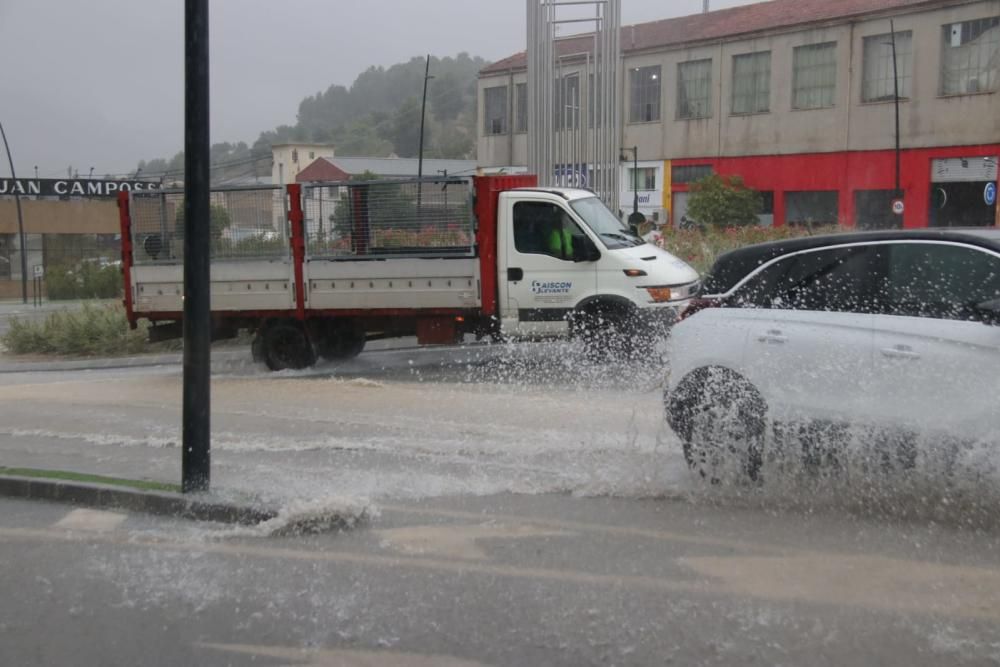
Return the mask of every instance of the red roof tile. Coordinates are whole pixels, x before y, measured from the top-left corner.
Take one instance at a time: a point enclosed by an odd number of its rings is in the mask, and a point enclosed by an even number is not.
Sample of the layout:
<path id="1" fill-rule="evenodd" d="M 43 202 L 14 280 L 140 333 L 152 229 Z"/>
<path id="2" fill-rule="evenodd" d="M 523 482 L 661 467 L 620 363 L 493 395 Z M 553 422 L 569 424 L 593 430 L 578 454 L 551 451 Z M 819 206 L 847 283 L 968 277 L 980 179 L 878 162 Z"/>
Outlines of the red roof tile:
<path id="1" fill-rule="evenodd" d="M 621 32 L 621 48 L 626 54 L 654 48 L 730 38 L 768 30 L 777 30 L 810 24 L 841 21 L 879 12 L 904 10 L 911 7 L 955 5 L 955 0 L 771 0 L 732 8 L 622 27 Z M 511 69 L 525 69 L 527 53 L 523 51 L 494 63 L 481 70 L 481 74 L 493 74 Z M 589 50 L 590 36 L 580 36 L 558 41 L 556 45 L 557 54 L 569 54 Z"/>
<path id="2" fill-rule="evenodd" d="M 300 183 L 317 182 L 345 181 L 350 179 L 350 175 L 326 159 L 327 158 L 320 157 L 299 172 L 295 180 Z"/>

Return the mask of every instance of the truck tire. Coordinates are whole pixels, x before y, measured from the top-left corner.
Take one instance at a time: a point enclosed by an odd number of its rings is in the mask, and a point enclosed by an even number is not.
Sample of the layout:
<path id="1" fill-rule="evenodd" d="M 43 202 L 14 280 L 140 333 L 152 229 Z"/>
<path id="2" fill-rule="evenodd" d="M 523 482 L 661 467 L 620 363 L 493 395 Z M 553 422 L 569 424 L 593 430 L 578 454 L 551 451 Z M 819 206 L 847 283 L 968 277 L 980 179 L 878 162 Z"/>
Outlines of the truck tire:
<path id="1" fill-rule="evenodd" d="M 588 358 L 595 361 L 626 360 L 634 358 L 637 348 L 635 341 L 635 317 L 625 309 L 614 305 L 607 306 L 599 304 L 595 305 L 575 315 L 571 322 L 571 336 L 583 342 Z"/>
<path id="2" fill-rule="evenodd" d="M 338 325 L 334 324 L 326 328 L 317 340 L 316 346 L 319 356 L 327 360 L 344 360 L 356 357 L 363 351 L 366 343 L 366 337 L 364 331 L 346 324 Z"/>
<path id="3" fill-rule="evenodd" d="M 269 324 L 262 332 L 264 360 L 268 368 L 273 371 L 289 369 L 297 370 L 306 368 L 315 364 L 316 356 L 310 340 L 303 327 L 296 322 L 286 321 L 280 321 Z"/>

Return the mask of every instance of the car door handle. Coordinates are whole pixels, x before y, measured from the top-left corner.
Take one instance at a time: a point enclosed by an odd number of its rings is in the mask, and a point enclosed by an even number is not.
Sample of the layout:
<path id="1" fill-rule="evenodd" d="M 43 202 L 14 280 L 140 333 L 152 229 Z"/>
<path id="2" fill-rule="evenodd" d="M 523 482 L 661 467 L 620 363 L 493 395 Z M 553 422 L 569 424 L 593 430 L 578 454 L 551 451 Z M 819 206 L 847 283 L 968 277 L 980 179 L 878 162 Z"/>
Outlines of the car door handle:
<path id="1" fill-rule="evenodd" d="M 771 329 L 758 337 L 759 342 L 770 344 L 783 344 L 788 341 L 788 337 L 784 335 L 782 331 L 775 329 Z"/>
<path id="2" fill-rule="evenodd" d="M 524 272 L 522 268 L 507 268 L 507 277 L 508 281 L 515 282 L 523 280 L 524 276 Z"/>
<path id="3" fill-rule="evenodd" d="M 892 359 L 899 359 L 916 360 L 921 358 L 921 355 L 913 350 L 909 345 L 896 345 L 888 348 L 882 348 L 881 352 L 884 357 Z"/>

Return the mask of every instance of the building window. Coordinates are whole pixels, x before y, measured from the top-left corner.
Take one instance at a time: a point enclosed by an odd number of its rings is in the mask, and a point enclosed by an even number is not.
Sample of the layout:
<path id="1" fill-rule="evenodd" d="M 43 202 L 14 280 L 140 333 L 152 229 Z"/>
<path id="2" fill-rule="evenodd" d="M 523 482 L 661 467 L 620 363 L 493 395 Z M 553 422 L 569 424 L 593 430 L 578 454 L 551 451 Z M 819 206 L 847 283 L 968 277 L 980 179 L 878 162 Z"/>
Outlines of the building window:
<path id="1" fill-rule="evenodd" d="M 712 89 L 712 59 L 705 59 L 678 64 L 677 118 L 682 119 L 698 119 L 711 117 L 712 113 L 711 103 Z"/>
<path id="2" fill-rule="evenodd" d="M 528 120 L 527 121 L 528 114 L 527 83 L 519 83 L 515 85 L 515 104 L 516 108 L 515 119 L 515 132 L 522 133 L 527 132 Z"/>
<path id="3" fill-rule="evenodd" d="M 673 166 L 671 170 L 671 180 L 673 185 L 681 185 L 693 183 L 703 179 L 713 174 L 713 168 L 709 165 L 685 165 L 683 166 Z"/>
<path id="4" fill-rule="evenodd" d="M 854 193 L 855 201 L 855 227 L 860 230 L 875 230 L 898 229 L 903 227 L 903 216 L 895 214 L 892 209 L 892 204 L 898 193 L 894 190 L 859 190 Z"/>
<path id="5" fill-rule="evenodd" d="M 799 192 L 789 192 L 785 193 L 786 217 L 788 225 L 809 227 L 838 224 L 838 191 L 801 191 Z"/>
<path id="6" fill-rule="evenodd" d="M 944 96 L 996 91 L 1000 82 L 1000 17 L 983 19 L 952 24 L 943 26 L 943 37 L 941 67 L 941 92 Z"/>
<path id="7" fill-rule="evenodd" d="M 484 134 L 489 135 L 501 135 L 507 133 L 508 117 L 507 119 L 508 107 L 507 100 L 508 90 L 505 86 L 486 88 L 484 92 Z"/>
<path id="8" fill-rule="evenodd" d="M 793 56 L 793 109 L 816 109 L 833 107 L 836 93 L 836 42 L 796 47 Z"/>
<path id="9" fill-rule="evenodd" d="M 298 154 L 297 149 L 293 149 L 291 156 L 292 160 L 292 162 L 297 164 L 298 162 Z"/>
<path id="10" fill-rule="evenodd" d="M 555 130 L 574 129 L 579 129 L 580 113 L 580 78 L 578 74 L 572 74 L 556 80 L 554 92 L 554 111 L 555 115 L 554 124 Z"/>
<path id="11" fill-rule="evenodd" d="M 895 96 L 892 39 L 891 33 L 863 38 L 863 63 L 862 102 L 892 101 Z M 908 99 L 911 93 L 912 63 L 912 31 L 896 32 L 895 38 L 896 46 L 896 62 L 898 73 L 899 95 L 901 99 Z"/>
<path id="12" fill-rule="evenodd" d="M 633 123 L 660 121 L 661 73 L 661 66 L 649 66 L 630 69 L 630 104 L 629 121 Z"/>
<path id="13" fill-rule="evenodd" d="M 769 112 L 770 90 L 771 60 L 770 51 L 738 55 L 733 57 L 732 108 L 732 114 L 745 114 Z"/>
<path id="14" fill-rule="evenodd" d="M 656 167 L 641 167 L 637 169 L 631 168 L 628 169 L 630 191 L 651 191 L 656 190 Z"/>
<path id="15" fill-rule="evenodd" d="M 309 154 L 309 159 L 311 160 L 315 159 L 315 153 L 314 151 L 310 151 Z"/>

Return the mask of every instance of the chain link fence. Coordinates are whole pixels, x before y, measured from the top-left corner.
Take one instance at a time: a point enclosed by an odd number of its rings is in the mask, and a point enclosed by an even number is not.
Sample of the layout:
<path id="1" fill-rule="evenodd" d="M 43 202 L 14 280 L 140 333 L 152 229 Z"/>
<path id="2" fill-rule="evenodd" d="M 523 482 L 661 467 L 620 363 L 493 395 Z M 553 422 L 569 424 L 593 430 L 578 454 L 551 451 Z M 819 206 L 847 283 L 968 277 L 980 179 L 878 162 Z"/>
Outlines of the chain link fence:
<path id="1" fill-rule="evenodd" d="M 313 258 L 342 259 L 364 257 L 411 256 L 417 257 L 470 256 L 474 254 L 475 238 L 471 194 L 468 181 L 459 178 L 367 182 L 363 181 L 307 184 L 302 188 L 307 252 Z"/>
<path id="2" fill-rule="evenodd" d="M 287 217 L 287 197 L 280 187 L 252 187 L 214 190 L 210 194 L 210 257 L 215 260 L 280 259 L 289 257 Z M 175 264 L 183 261 L 184 232 L 184 196 L 182 191 L 150 191 L 131 193 L 130 207 L 135 264 Z"/>

